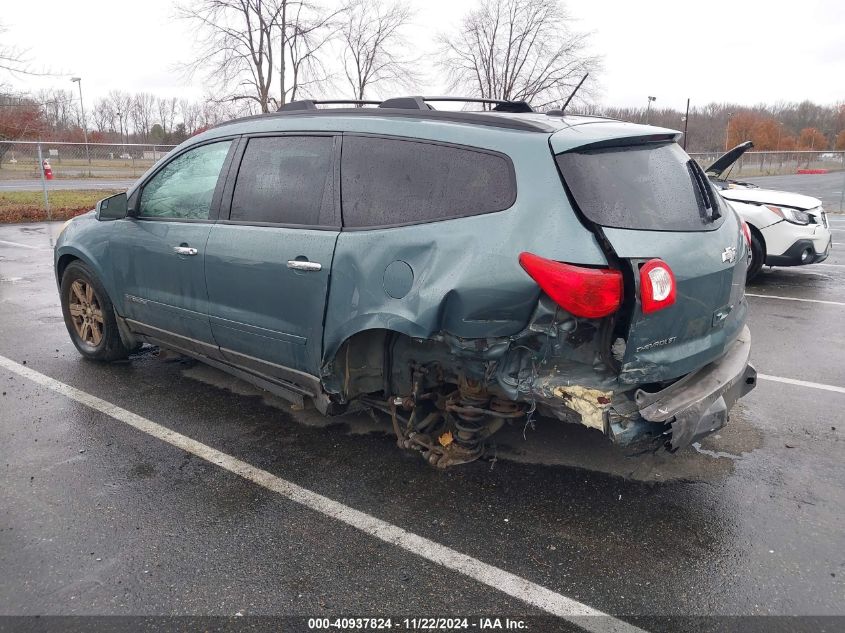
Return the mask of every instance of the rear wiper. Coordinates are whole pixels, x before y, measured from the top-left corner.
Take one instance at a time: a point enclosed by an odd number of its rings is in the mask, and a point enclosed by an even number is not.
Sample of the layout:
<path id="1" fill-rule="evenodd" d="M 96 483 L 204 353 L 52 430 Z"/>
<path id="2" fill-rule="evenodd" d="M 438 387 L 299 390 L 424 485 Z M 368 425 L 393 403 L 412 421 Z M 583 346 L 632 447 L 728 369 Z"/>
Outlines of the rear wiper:
<path id="1" fill-rule="evenodd" d="M 702 217 L 712 222 L 718 219 L 722 215 L 719 211 L 719 206 L 712 188 L 707 181 L 706 176 L 700 166 L 691 158 L 687 163 L 688 169 L 697 188 L 700 195 L 696 197 L 703 201 L 703 209 Z"/>

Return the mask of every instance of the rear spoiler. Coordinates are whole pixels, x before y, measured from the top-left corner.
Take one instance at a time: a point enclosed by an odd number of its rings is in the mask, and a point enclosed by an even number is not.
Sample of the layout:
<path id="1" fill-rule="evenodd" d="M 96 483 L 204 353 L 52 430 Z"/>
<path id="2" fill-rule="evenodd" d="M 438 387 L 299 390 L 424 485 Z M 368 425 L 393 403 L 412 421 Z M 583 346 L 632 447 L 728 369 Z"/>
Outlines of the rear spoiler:
<path id="1" fill-rule="evenodd" d="M 614 120 L 592 120 L 587 123 L 578 124 L 556 131 L 550 138 L 549 142 L 554 155 L 574 150 L 582 151 L 590 149 L 673 142 L 678 141 L 682 135 L 680 131 L 664 128 L 622 122 Z"/>
<path id="2" fill-rule="evenodd" d="M 569 151 L 579 152 L 599 149 L 636 146 L 641 146 L 651 144 L 656 144 L 672 142 L 677 140 L 678 136 L 674 134 L 651 134 L 653 135 L 636 136 L 620 138 L 612 138 L 576 147 Z"/>

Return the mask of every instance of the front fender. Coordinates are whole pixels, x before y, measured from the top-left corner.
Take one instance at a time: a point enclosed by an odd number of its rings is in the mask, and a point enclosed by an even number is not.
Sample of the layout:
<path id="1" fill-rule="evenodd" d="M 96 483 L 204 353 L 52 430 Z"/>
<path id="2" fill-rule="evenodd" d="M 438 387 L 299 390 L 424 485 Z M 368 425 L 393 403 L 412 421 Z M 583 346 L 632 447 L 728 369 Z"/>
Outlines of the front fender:
<path id="1" fill-rule="evenodd" d="M 755 204 L 745 203 L 731 200 L 727 200 L 742 219 L 752 226 L 760 230 L 772 225 L 782 220 L 779 216 L 762 204 Z"/>
<path id="2" fill-rule="evenodd" d="M 116 291 L 114 280 L 111 270 L 109 254 L 109 238 L 113 224 L 109 222 L 100 222 L 93 217 L 86 215 L 78 218 L 69 223 L 58 239 L 54 251 L 54 273 L 56 277 L 57 287 L 61 285 L 59 270 L 64 268 L 63 258 L 77 259 L 83 262 L 97 277 L 104 286 L 118 313 L 123 313 L 123 307 L 120 299 L 122 295 Z"/>

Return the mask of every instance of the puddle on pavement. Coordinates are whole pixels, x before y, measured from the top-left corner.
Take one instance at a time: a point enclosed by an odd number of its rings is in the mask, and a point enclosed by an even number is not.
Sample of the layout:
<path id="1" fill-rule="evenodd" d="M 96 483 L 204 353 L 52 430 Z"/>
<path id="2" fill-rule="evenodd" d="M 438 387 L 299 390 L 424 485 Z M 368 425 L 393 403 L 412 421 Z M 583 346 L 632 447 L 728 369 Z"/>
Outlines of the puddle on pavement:
<path id="1" fill-rule="evenodd" d="M 762 274 L 747 286 L 747 292 L 756 293 L 762 290 L 771 289 L 777 289 L 782 290 L 797 287 L 805 287 L 809 284 L 815 284 L 819 282 L 836 281 L 837 277 L 831 270 L 814 269 L 810 270 L 804 267 L 798 270 L 789 270 L 781 268 L 776 268 L 768 271 L 764 270 Z"/>
<path id="2" fill-rule="evenodd" d="M 733 454 L 721 451 L 715 451 L 703 448 L 700 442 L 696 442 L 692 444 L 692 448 L 696 450 L 699 453 L 712 457 L 719 458 L 735 459 L 738 457 Z"/>
<path id="3" fill-rule="evenodd" d="M 491 446 L 491 454 L 495 459 L 535 465 L 560 466 L 600 472 L 623 478 L 649 482 L 694 481 L 711 481 L 723 479 L 733 472 L 738 459 L 762 445 L 763 435 L 750 421 L 740 403 L 733 409 L 730 423 L 717 433 L 706 438 L 696 445 L 671 454 L 662 449 L 646 452 L 640 450 L 615 447 L 597 430 L 546 418 L 536 419 L 531 429 L 522 423 L 507 426 L 497 433 Z M 323 416 L 311 406 L 299 411 L 288 402 L 261 389 L 209 366 L 198 363 L 181 371 L 185 377 L 243 396 L 261 398 L 266 405 L 279 409 L 299 423 L 314 428 L 334 427 L 330 432 L 340 432 L 344 426 L 348 434 L 393 433 L 386 415 L 360 412 L 329 418 Z"/>

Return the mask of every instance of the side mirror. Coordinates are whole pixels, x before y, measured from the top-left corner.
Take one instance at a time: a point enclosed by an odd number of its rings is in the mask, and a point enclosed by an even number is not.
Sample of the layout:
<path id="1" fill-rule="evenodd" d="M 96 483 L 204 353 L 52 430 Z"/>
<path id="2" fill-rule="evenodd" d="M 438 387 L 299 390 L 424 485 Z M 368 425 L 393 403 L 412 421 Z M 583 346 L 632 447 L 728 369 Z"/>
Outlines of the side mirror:
<path id="1" fill-rule="evenodd" d="M 96 203 L 96 216 L 98 220 L 109 220 L 122 219 L 126 217 L 128 208 L 127 195 L 123 192 L 101 200 Z"/>

